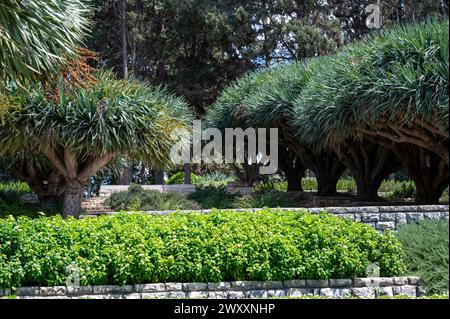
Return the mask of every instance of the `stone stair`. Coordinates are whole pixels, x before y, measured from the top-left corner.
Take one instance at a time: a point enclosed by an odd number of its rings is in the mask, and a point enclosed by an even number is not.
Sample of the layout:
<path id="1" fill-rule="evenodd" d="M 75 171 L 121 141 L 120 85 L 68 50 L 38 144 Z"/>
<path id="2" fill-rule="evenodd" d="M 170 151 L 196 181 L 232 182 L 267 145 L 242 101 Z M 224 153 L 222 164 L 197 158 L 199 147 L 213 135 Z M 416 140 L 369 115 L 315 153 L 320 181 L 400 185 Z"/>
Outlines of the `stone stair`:
<path id="1" fill-rule="evenodd" d="M 82 208 L 86 213 L 87 214 L 100 214 L 110 212 L 112 209 L 108 206 L 103 203 L 107 197 L 108 196 L 99 196 L 97 197 L 85 198 L 82 204 Z"/>

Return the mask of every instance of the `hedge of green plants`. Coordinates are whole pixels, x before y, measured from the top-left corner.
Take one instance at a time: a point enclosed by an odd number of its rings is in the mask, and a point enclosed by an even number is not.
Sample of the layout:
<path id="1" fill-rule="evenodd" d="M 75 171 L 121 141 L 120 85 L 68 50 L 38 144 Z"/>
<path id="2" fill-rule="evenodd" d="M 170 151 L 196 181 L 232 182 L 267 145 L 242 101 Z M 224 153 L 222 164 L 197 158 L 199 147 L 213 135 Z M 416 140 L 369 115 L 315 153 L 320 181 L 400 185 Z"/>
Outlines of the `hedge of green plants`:
<path id="1" fill-rule="evenodd" d="M 233 280 L 270 280 L 342 278 L 364 276 L 367 265 L 378 264 L 382 276 L 402 275 L 404 269 L 402 247 L 391 232 L 378 233 L 369 226 L 326 214 L 313 215 L 305 212 L 284 212 L 267 209 L 257 212 L 215 211 L 209 214 L 191 213 L 187 214 L 177 213 L 167 215 L 123 214 L 77 220 L 70 218 L 65 220 L 58 216 L 45 218 L 12 217 L 0 220 L 0 287 L 14 287 L 36 285 L 49 286 L 66 284 L 66 266 L 74 262 L 80 267 L 81 285 L 124 284 L 173 281 L 188 282 L 203 282 Z"/>

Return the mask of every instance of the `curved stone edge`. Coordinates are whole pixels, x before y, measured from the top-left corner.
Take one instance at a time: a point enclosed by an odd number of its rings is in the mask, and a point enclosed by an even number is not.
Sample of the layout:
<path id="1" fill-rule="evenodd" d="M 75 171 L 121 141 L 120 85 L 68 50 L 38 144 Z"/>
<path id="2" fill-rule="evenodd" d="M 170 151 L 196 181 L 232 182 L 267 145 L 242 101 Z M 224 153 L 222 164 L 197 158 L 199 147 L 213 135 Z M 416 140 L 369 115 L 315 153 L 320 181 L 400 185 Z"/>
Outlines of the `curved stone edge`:
<path id="1" fill-rule="evenodd" d="M 0 289 L 0 298 L 6 298 L 11 295 L 19 299 L 134 299 L 161 298 L 190 298 L 229 299 L 285 297 L 320 296 L 334 298 L 356 297 L 365 298 L 375 298 L 381 296 L 390 296 L 403 295 L 411 297 L 420 297 L 424 294 L 419 277 L 374 277 L 370 278 L 357 278 L 317 280 L 256 281 L 242 281 L 199 283 L 179 283 L 175 282 L 128 285 L 121 286 L 115 285 L 83 286 L 79 287 L 65 286 L 41 287 L 22 287 L 14 290 L 10 289 Z"/>

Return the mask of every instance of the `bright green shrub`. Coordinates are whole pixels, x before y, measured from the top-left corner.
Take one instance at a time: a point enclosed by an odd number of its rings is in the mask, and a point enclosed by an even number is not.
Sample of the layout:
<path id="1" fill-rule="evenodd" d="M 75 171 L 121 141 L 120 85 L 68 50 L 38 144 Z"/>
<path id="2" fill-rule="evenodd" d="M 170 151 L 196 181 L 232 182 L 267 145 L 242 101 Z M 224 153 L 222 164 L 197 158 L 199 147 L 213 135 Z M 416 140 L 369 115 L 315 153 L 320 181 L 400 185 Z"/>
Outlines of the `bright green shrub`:
<path id="1" fill-rule="evenodd" d="M 131 211 L 136 210 L 142 210 L 146 211 L 151 210 L 168 210 L 191 209 L 195 209 L 199 208 L 197 204 L 187 199 L 180 194 L 173 192 L 162 193 L 155 190 L 145 190 L 139 185 L 131 185 L 127 191 L 115 193 L 113 194 L 105 200 L 105 204 L 118 211 L 125 210 Z"/>
<path id="2" fill-rule="evenodd" d="M 287 181 L 280 181 L 274 182 L 270 182 L 262 183 L 255 185 L 254 190 L 257 191 L 287 191 Z M 338 180 L 337 185 L 337 190 L 340 191 L 352 192 L 356 191 L 356 183 L 353 177 L 346 177 Z M 317 191 L 318 187 L 317 180 L 315 177 L 304 177 L 301 181 L 302 189 L 305 191 Z"/>
<path id="3" fill-rule="evenodd" d="M 337 185 L 336 187 L 338 191 L 351 192 L 356 192 L 356 182 L 354 178 L 350 176 L 347 177 L 343 178 L 342 178 L 338 180 Z"/>
<path id="4" fill-rule="evenodd" d="M 179 172 L 175 174 L 174 174 L 167 180 L 166 184 L 170 185 L 177 184 L 184 184 L 184 172 Z M 197 184 L 199 181 L 199 176 L 193 173 L 191 173 L 191 181 L 193 184 Z"/>
<path id="5" fill-rule="evenodd" d="M 173 281 L 203 282 L 233 280 L 283 280 L 303 278 L 345 278 L 364 275 L 368 265 L 375 263 L 379 265 L 382 276 L 400 275 L 404 269 L 401 245 L 391 232 L 379 233 L 369 226 L 327 214 L 314 215 L 304 212 L 288 212 L 267 209 L 257 212 L 214 211 L 210 214 L 190 213 L 176 213 L 165 215 L 123 214 L 78 220 L 55 217 L 32 219 L 25 217 L 0 219 L 0 287 L 13 287 L 33 285 L 65 285 L 66 266 L 75 261 L 80 269 L 81 285 L 110 284 L 124 284 Z"/>
<path id="6" fill-rule="evenodd" d="M 209 209 L 213 208 L 222 209 L 233 208 L 232 202 L 235 196 L 227 192 L 224 186 L 219 187 L 209 186 L 206 187 L 197 187 L 195 192 L 188 195 L 188 199 L 194 201 L 200 205 L 204 209 Z"/>
<path id="7" fill-rule="evenodd" d="M 405 256 L 405 262 L 408 271 L 421 277 L 428 293 L 432 294 L 436 293 L 438 294 L 448 292 L 449 288 L 449 225 L 448 221 L 431 221 L 425 220 L 415 224 L 410 224 L 402 226 L 397 233 L 396 236 L 404 248 Z"/>
<path id="8" fill-rule="evenodd" d="M 302 179 L 302 187 L 304 191 L 315 191 L 318 189 L 318 185 L 317 180 L 315 177 L 306 177 Z"/>

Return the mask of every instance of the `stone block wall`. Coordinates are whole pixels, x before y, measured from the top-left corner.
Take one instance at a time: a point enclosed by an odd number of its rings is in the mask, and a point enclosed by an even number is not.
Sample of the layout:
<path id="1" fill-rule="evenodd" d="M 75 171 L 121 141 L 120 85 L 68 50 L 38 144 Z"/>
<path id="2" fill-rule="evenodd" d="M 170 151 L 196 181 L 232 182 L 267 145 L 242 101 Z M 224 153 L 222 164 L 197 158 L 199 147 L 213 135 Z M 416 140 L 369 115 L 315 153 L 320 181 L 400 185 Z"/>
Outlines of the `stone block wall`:
<path id="1" fill-rule="evenodd" d="M 236 299 L 244 299 L 282 297 L 320 296 L 332 298 L 345 298 L 349 297 L 372 298 L 383 296 L 393 296 L 402 295 L 412 297 L 418 297 L 423 295 L 423 290 L 420 286 L 420 281 L 418 277 L 374 277 L 370 278 L 359 278 L 316 280 L 257 281 L 239 281 L 204 283 L 183 283 L 179 282 L 142 284 L 119 286 L 113 285 L 70 287 L 63 286 L 51 287 L 24 287 L 13 290 L 0 290 L 0 298 L 12 295 L 20 299 L 44 299 L 48 298 L 71 299 L 139 299 L 162 298 L 183 298 Z"/>

